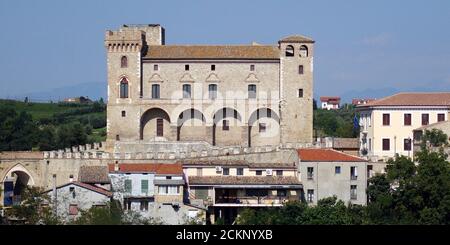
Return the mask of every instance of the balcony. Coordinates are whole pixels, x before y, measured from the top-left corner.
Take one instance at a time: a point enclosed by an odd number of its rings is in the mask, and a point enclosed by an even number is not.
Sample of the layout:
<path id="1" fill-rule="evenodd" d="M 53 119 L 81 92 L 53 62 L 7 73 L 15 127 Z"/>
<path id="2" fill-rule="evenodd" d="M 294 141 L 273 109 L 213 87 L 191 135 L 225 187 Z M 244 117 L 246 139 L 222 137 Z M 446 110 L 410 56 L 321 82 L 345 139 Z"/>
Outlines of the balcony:
<path id="1" fill-rule="evenodd" d="M 253 193 L 247 193 L 243 190 L 222 190 L 218 189 L 220 190 L 216 190 L 216 196 L 214 206 L 244 206 L 255 207 L 276 206 L 280 206 L 289 201 L 300 200 L 298 195 L 289 196 L 287 190 L 280 190 L 283 194 L 279 196 L 274 195 L 270 195 L 268 190 L 261 189 L 257 191 L 260 192 L 256 195 Z"/>

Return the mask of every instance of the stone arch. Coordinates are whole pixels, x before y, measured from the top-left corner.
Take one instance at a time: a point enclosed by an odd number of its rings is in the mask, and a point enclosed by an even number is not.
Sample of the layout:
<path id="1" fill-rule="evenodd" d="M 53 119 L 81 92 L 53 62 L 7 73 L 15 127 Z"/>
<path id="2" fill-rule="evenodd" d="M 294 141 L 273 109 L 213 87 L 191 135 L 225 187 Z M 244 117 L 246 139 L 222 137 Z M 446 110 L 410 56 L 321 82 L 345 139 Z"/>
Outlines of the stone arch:
<path id="1" fill-rule="evenodd" d="M 248 146 L 257 145 L 277 145 L 279 142 L 280 127 L 279 129 L 280 118 L 276 112 L 269 108 L 259 108 L 252 113 L 251 112 L 248 122 Z M 261 130 L 264 128 L 264 131 Z M 265 127 L 261 127 L 264 125 Z"/>
<path id="2" fill-rule="evenodd" d="M 13 205 L 13 203 L 20 203 L 20 199 L 23 189 L 27 186 L 35 186 L 37 177 L 32 174 L 32 172 L 25 168 L 22 164 L 18 163 L 10 168 L 2 179 L 3 186 L 2 187 L 4 193 L 2 193 L 4 197 L 4 205 L 7 206 Z"/>
<path id="3" fill-rule="evenodd" d="M 206 120 L 204 114 L 197 109 L 191 108 L 187 109 L 180 113 L 177 119 L 177 141 L 184 141 L 182 140 L 191 141 L 197 141 L 206 139 Z"/>
<path id="4" fill-rule="evenodd" d="M 214 145 L 218 144 L 221 145 L 238 145 L 242 142 L 241 137 L 242 139 L 242 117 L 240 113 L 236 109 L 228 107 L 224 107 L 216 111 L 213 116 L 212 139 L 212 144 Z M 224 125 L 226 119 L 232 119 L 230 120 L 226 120 L 228 124 Z M 217 129 L 217 126 L 222 126 L 222 129 Z"/>
<path id="5" fill-rule="evenodd" d="M 301 45 L 300 47 L 300 51 L 299 53 L 300 57 L 308 57 L 308 47 L 305 45 Z"/>
<path id="6" fill-rule="evenodd" d="M 294 47 L 291 45 L 287 45 L 285 51 L 285 56 L 288 57 L 293 57 L 295 52 L 294 51 Z"/>
<path id="7" fill-rule="evenodd" d="M 154 107 L 149 109 L 142 114 L 140 122 L 140 140 L 160 140 L 164 139 L 171 138 L 171 134 L 170 125 L 171 121 L 168 113 L 164 110 L 158 107 Z"/>

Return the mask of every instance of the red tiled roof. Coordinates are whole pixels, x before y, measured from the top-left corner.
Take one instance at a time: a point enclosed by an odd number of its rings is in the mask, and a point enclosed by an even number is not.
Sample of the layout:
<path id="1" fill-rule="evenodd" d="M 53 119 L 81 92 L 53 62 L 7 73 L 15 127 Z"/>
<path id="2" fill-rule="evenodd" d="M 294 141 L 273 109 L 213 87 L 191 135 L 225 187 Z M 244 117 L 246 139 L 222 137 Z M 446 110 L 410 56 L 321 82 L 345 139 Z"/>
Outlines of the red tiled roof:
<path id="1" fill-rule="evenodd" d="M 425 93 L 417 92 L 410 92 L 406 93 L 400 93 L 370 102 L 364 105 L 360 105 L 357 107 L 385 106 L 450 106 L 450 92 L 423 92 Z"/>
<path id="2" fill-rule="evenodd" d="M 367 160 L 337 151 L 330 149 L 317 149 L 309 148 L 307 149 L 298 149 L 298 154 L 301 161 L 306 162 L 312 162 L 310 161 L 319 162 L 363 162 Z"/>
<path id="3" fill-rule="evenodd" d="M 164 163 L 166 164 L 160 163 L 130 163 L 128 164 L 118 164 L 119 166 L 119 171 L 117 172 L 134 173 L 145 173 L 168 174 L 183 174 L 183 171 L 182 164 L 178 163 L 173 164 L 171 163 Z M 108 164 L 109 171 L 110 173 L 115 172 L 114 169 L 115 164 Z"/>
<path id="4" fill-rule="evenodd" d="M 323 97 L 320 97 L 320 101 L 325 102 L 325 101 L 328 102 L 335 102 L 339 103 L 341 99 L 340 97 L 325 96 L 321 96 Z"/>

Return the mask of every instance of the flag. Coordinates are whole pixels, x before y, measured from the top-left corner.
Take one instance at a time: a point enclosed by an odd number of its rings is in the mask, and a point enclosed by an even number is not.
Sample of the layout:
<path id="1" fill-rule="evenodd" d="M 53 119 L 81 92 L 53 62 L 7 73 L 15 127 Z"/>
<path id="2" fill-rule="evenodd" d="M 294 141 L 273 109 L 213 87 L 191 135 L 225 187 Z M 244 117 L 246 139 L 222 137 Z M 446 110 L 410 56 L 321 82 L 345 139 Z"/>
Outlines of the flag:
<path id="1" fill-rule="evenodd" d="M 356 113 L 353 119 L 353 125 L 354 129 L 357 129 L 359 126 L 359 121 L 356 115 Z"/>

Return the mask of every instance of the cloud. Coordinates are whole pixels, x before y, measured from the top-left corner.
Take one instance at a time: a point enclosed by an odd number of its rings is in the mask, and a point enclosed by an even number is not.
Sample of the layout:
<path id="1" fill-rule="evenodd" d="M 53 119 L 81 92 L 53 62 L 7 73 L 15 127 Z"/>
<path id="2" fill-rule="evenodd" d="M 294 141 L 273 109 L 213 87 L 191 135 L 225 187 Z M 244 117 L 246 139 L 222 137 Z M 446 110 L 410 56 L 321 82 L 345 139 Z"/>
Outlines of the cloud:
<path id="1" fill-rule="evenodd" d="M 363 38 L 362 43 L 366 45 L 375 46 L 379 46 L 388 44 L 392 39 L 392 35 L 388 33 L 382 33 L 372 36 L 368 36 Z"/>

